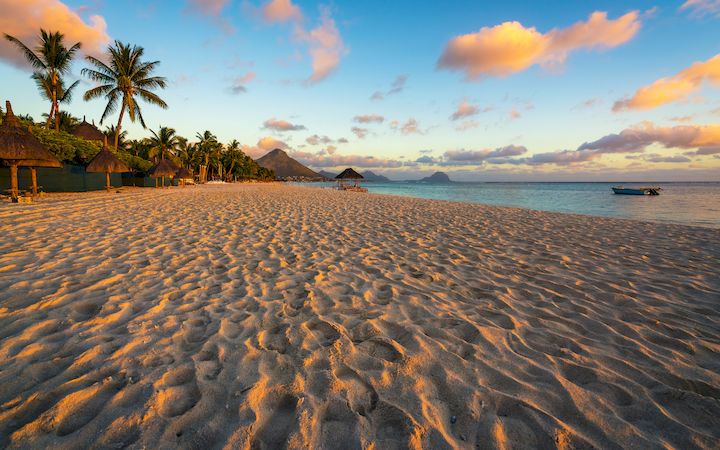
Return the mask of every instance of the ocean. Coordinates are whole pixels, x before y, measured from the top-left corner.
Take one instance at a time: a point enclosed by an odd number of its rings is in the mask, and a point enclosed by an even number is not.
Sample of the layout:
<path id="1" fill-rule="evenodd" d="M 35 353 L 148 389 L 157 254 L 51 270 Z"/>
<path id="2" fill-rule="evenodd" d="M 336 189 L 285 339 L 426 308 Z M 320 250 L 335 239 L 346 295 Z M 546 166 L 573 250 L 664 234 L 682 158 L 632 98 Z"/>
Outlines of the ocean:
<path id="1" fill-rule="evenodd" d="M 555 212 L 570 213 L 707 227 L 720 229 L 720 182 L 673 183 L 623 183 L 627 187 L 647 185 L 659 186 L 663 188 L 660 196 L 633 196 L 612 194 L 611 187 L 622 183 L 526 182 L 474 182 L 428 183 L 413 181 L 398 182 L 367 182 L 363 184 L 370 192 L 430 199 L 508 206 Z M 296 183 L 304 185 L 331 188 L 333 183 Z"/>

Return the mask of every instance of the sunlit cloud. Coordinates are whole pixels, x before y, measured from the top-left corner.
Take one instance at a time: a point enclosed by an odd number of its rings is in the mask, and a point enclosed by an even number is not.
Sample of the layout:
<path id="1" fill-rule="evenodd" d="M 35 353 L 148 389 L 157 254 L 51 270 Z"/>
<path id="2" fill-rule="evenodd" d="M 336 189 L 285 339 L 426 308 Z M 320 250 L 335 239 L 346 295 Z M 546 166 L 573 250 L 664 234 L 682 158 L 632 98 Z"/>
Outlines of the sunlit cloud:
<path id="1" fill-rule="evenodd" d="M 310 84 L 314 84 L 325 79 L 335 71 L 339 65 L 341 57 L 348 52 L 328 8 L 321 8 L 321 12 L 320 25 L 308 32 L 301 30 L 297 31 L 297 35 L 301 41 L 306 41 L 309 47 L 308 52 L 312 60 L 312 67 L 313 71 L 311 75 L 306 81 Z"/>
<path id="2" fill-rule="evenodd" d="M 321 144 L 326 145 L 334 142 L 332 139 L 327 136 L 320 136 L 316 134 L 306 138 L 306 142 L 311 145 L 317 145 Z"/>
<path id="3" fill-rule="evenodd" d="M 291 21 L 300 21 L 302 18 L 302 13 L 299 7 L 293 4 L 291 0 L 273 0 L 262 6 L 262 14 L 265 21 L 269 23 L 281 23 Z"/>
<path id="4" fill-rule="evenodd" d="M 401 124 L 398 120 L 394 120 L 390 123 L 390 127 L 394 130 L 400 131 L 403 134 L 413 134 L 415 133 L 420 134 L 424 133 L 420 130 L 418 121 L 414 118 L 409 118 L 407 121 Z"/>
<path id="5" fill-rule="evenodd" d="M 196 13 L 209 17 L 215 21 L 225 33 L 229 34 L 235 31 L 234 27 L 226 20 L 221 17 L 223 11 L 231 2 L 231 0 L 187 0 L 187 9 L 189 12 Z"/>
<path id="6" fill-rule="evenodd" d="M 272 137 L 267 136 L 259 139 L 256 145 L 252 146 L 248 145 L 242 145 L 241 150 L 247 155 L 254 159 L 257 159 L 263 156 L 270 151 L 278 148 L 286 151 L 290 150 L 290 146 L 283 141 Z"/>
<path id="7" fill-rule="evenodd" d="M 465 98 L 458 106 L 456 110 L 449 118 L 454 121 L 473 116 L 479 113 L 478 107 L 474 105 L 469 103 Z"/>
<path id="8" fill-rule="evenodd" d="M 236 78 L 231 85 L 230 89 L 233 94 L 239 94 L 247 92 L 247 88 L 246 85 L 250 82 L 255 79 L 256 73 L 252 71 L 247 73 Z"/>
<path id="9" fill-rule="evenodd" d="M 306 127 L 302 125 L 294 124 L 284 120 L 280 120 L 273 118 L 266 120 L 263 124 L 263 128 L 281 132 L 294 131 L 305 130 Z"/>
<path id="10" fill-rule="evenodd" d="M 510 145 L 509 146 L 497 148 L 493 150 L 488 149 L 478 150 L 449 150 L 444 153 L 441 165 L 466 165 L 479 164 L 485 161 L 495 158 L 503 158 L 525 154 L 528 150 L 525 146 Z"/>
<path id="11" fill-rule="evenodd" d="M 695 63 L 670 78 L 662 78 L 647 86 L 638 89 L 631 98 L 617 101 L 612 108 L 615 112 L 632 109 L 638 110 L 655 108 L 669 103 L 688 98 L 691 94 L 700 90 L 704 82 L 720 86 L 720 53 L 707 61 Z"/>
<path id="12" fill-rule="evenodd" d="M 355 134 L 358 139 L 364 139 L 367 135 L 369 131 L 368 129 L 364 128 L 356 127 L 352 127 L 351 130 L 352 133 Z"/>
<path id="13" fill-rule="evenodd" d="M 507 22 L 491 27 L 483 27 L 478 32 L 455 37 L 448 43 L 437 64 L 440 69 L 464 71 L 467 80 L 478 80 L 489 76 L 502 77 L 523 71 L 534 65 L 538 65 L 546 67 L 562 65 L 570 53 L 582 49 L 609 49 L 620 45 L 632 39 L 641 27 L 638 11 L 633 11 L 613 20 L 608 18 L 605 12 L 593 12 L 587 21 L 577 23 L 565 29 L 554 29 L 544 34 L 538 31 L 533 27 L 527 28 L 518 22 Z"/>
<path id="14" fill-rule="evenodd" d="M 473 120 L 468 120 L 461 123 L 457 126 L 454 128 L 458 131 L 466 131 L 472 129 L 479 128 L 481 124 L 480 122 Z"/>
<path id="15" fill-rule="evenodd" d="M 376 101 L 383 100 L 387 96 L 401 93 L 404 89 L 406 85 L 408 79 L 407 75 L 398 75 L 392 83 L 388 91 L 385 92 L 381 91 L 376 91 L 371 95 L 370 99 Z"/>
<path id="16" fill-rule="evenodd" d="M 384 121 L 384 117 L 382 115 L 374 114 L 369 114 L 365 115 L 356 115 L 352 120 L 358 123 L 381 123 Z"/>
<path id="17" fill-rule="evenodd" d="M 105 19 L 99 15 L 92 15 L 87 22 L 60 0 L 3 0 L 0 6 L 0 34 L 5 33 L 15 37 L 30 47 L 35 48 L 40 29 L 58 31 L 65 35 L 65 41 L 69 46 L 79 41 L 82 45 L 82 52 L 89 55 L 98 56 L 102 54 L 106 45 L 112 40 L 107 33 L 107 27 Z M 7 61 L 20 68 L 29 68 L 23 54 L 10 42 L 2 37 L 0 41 L 0 59 Z"/>
<path id="18" fill-rule="evenodd" d="M 720 16 L 720 0 L 687 0 L 680 6 L 680 10 L 689 11 L 691 17 L 701 17 L 711 15 Z"/>
<path id="19" fill-rule="evenodd" d="M 307 166 L 318 168 L 346 167 L 367 168 L 397 168 L 403 166 L 403 162 L 398 160 L 379 158 L 373 156 L 332 154 L 328 152 L 321 152 L 315 153 L 294 151 L 288 154 Z"/>

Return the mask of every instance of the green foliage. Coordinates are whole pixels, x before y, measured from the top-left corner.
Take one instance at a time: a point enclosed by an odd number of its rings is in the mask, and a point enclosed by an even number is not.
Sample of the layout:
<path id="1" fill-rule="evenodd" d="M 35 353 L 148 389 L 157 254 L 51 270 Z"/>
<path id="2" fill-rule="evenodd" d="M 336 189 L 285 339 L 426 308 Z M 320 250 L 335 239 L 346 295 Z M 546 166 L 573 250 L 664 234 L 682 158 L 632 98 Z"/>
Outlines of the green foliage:
<path id="1" fill-rule="evenodd" d="M 49 130 L 39 127 L 34 127 L 32 130 L 34 136 L 61 162 L 68 163 L 85 164 L 91 160 L 102 148 L 100 142 L 88 141 L 62 131 Z"/>
<path id="2" fill-rule="evenodd" d="M 122 150 L 117 153 L 118 158 L 130 168 L 135 171 L 145 172 L 149 170 L 152 166 L 152 162 L 146 160 L 138 156 L 133 155 L 130 153 Z"/>

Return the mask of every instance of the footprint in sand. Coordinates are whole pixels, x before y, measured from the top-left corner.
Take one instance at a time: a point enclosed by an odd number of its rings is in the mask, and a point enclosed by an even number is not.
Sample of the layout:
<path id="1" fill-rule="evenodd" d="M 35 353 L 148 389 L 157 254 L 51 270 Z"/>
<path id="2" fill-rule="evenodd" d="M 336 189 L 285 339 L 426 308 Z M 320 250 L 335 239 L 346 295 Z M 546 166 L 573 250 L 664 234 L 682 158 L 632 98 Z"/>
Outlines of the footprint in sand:
<path id="1" fill-rule="evenodd" d="M 282 354 L 286 353 L 290 343 L 285 334 L 288 327 L 287 325 L 278 325 L 271 328 L 263 330 L 258 333 L 258 345 L 264 350 L 271 351 L 275 351 Z"/>
<path id="2" fill-rule="evenodd" d="M 298 399 L 290 394 L 282 394 L 271 399 L 266 398 L 258 415 L 262 419 L 252 439 L 251 448 L 272 449 L 285 448 L 291 431 L 296 426 L 297 418 L 296 410 Z"/>
<path id="3" fill-rule="evenodd" d="M 194 368 L 186 366 L 169 370 L 163 377 L 160 382 L 163 389 L 157 395 L 155 404 L 160 414 L 166 417 L 175 417 L 183 414 L 192 408 L 200 399 L 202 395 L 196 383 Z"/>
<path id="4" fill-rule="evenodd" d="M 374 337 L 359 344 L 359 348 L 370 356 L 390 362 L 396 362 L 403 358 L 403 352 L 397 349 L 393 342 L 379 337 Z"/>
<path id="5" fill-rule="evenodd" d="M 346 393 L 348 403 L 352 411 L 362 416 L 367 416 L 375 409 L 379 398 L 375 389 L 367 382 L 360 377 L 360 375 L 348 366 L 342 365 L 335 370 L 334 374 L 340 382 Z"/>
<path id="6" fill-rule="evenodd" d="M 314 333 L 318 340 L 321 346 L 326 347 L 331 345 L 340 338 L 341 334 L 336 327 L 324 321 L 319 320 L 311 322 L 306 326 Z"/>

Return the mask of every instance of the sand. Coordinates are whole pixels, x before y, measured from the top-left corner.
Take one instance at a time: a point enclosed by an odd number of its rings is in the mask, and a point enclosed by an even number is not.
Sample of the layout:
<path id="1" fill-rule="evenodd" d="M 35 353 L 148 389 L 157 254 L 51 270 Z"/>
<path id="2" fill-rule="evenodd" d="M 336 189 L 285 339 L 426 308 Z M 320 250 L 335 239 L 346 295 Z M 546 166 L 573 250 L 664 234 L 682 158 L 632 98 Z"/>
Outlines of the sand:
<path id="1" fill-rule="evenodd" d="M 470 448 L 718 448 L 720 437 L 720 234 L 717 230 L 270 184 L 129 190 L 122 193 L 54 194 L 33 205 L 0 204 L 0 447 L 23 448 Z"/>

